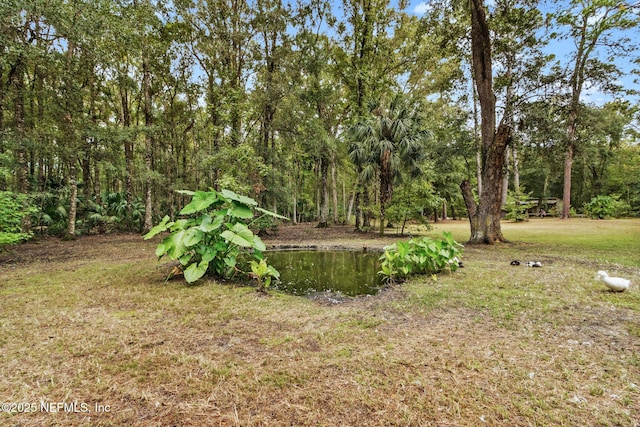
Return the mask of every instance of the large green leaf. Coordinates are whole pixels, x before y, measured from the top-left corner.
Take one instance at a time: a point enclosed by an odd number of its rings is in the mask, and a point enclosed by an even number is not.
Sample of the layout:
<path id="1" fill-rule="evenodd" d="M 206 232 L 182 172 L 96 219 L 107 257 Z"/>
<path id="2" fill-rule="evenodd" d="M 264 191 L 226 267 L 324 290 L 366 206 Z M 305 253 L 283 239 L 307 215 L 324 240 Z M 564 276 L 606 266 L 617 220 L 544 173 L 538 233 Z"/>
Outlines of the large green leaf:
<path id="1" fill-rule="evenodd" d="M 219 252 L 226 252 L 228 248 L 228 244 L 227 242 L 222 240 L 219 240 L 214 243 L 214 249 Z"/>
<path id="2" fill-rule="evenodd" d="M 229 255 L 224 258 L 224 262 L 228 267 L 232 268 L 236 266 L 237 260 L 236 256 L 234 255 Z"/>
<path id="3" fill-rule="evenodd" d="M 144 237 L 145 241 L 168 229 L 174 224 L 173 222 L 169 222 L 170 218 L 168 215 L 163 218 L 161 222 L 151 229 Z"/>
<path id="4" fill-rule="evenodd" d="M 208 268 L 209 262 L 204 262 L 196 263 L 192 264 L 184 270 L 184 275 L 185 279 L 188 283 L 192 283 L 196 281 L 202 277 L 206 272 Z"/>
<path id="5" fill-rule="evenodd" d="M 179 260 L 180 264 L 184 266 L 189 264 L 191 260 L 193 257 L 193 253 L 191 252 L 187 252 L 179 258 Z"/>
<path id="6" fill-rule="evenodd" d="M 161 243 L 157 245 L 156 250 L 155 252 L 157 257 L 160 258 L 166 253 L 165 244 L 163 243 Z"/>
<path id="7" fill-rule="evenodd" d="M 197 228 L 193 227 L 188 229 L 187 229 L 185 233 L 183 242 L 186 247 L 191 247 L 197 244 L 203 239 L 204 233 Z"/>
<path id="8" fill-rule="evenodd" d="M 254 235 L 253 248 L 256 250 L 261 252 L 266 250 L 266 246 L 258 235 Z"/>
<path id="9" fill-rule="evenodd" d="M 220 228 L 224 222 L 224 216 L 216 216 L 212 218 L 208 213 L 200 217 L 200 221 L 199 229 L 206 233 L 216 230 Z"/>
<path id="10" fill-rule="evenodd" d="M 253 208 L 257 211 L 262 212 L 262 213 L 270 216 L 273 217 L 285 220 L 289 220 L 289 218 L 265 209 L 258 207 Z"/>
<path id="11" fill-rule="evenodd" d="M 199 251 L 201 255 L 202 259 L 202 262 L 206 262 L 208 263 L 215 258 L 218 253 L 218 251 L 213 248 L 207 246 L 201 245 L 201 250 Z"/>
<path id="12" fill-rule="evenodd" d="M 253 247 L 254 241 L 254 235 L 250 229 L 244 224 L 240 223 L 235 223 L 231 230 L 225 230 L 221 235 L 225 240 L 229 242 L 238 246 L 245 247 Z"/>
<path id="13" fill-rule="evenodd" d="M 181 215 L 186 215 L 202 211 L 218 200 L 218 195 L 216 192 L 212 192 L 196 191 L 193 196 L 191 202 L 184 207 L 180 212 Z"/>
<path id="14" fill-rule="evenodd" d="M 232 191 L 230 190 L 224 189 L 220 191 L 220 194 L 227 199 L 235 201 L 251 206 L 256 206 L 257 202 L 253 199 L 246 196 L 239 195 Z"/>
<path id="15" fill-rule="evenodd" d="M 186 251 L 183 240 L 184 235 L 186 231 L 185 230 L 181 230 L 174 233 L 169 236 L 162 242 L 166 250 L 167 255 L 172 259 L 177 259 L 181 257 Z"/>
<path id="16" fill-rule="evenodd" d="M 232 217 L 244 219 L 251 219 L 254 215 L 253 211 L 250 207 L 245 204 L 234 201 L 231 201 L 232 207 L 228 211 L 228 215 Z"/>
<path id="17" fill-rule="evenodd" d="M 170 230 L 173 232 L 181 230 L 183 230 L 189 226 L 192 221 L 187 219 L 180 219 L 176 221 L 171 226 Z"/>

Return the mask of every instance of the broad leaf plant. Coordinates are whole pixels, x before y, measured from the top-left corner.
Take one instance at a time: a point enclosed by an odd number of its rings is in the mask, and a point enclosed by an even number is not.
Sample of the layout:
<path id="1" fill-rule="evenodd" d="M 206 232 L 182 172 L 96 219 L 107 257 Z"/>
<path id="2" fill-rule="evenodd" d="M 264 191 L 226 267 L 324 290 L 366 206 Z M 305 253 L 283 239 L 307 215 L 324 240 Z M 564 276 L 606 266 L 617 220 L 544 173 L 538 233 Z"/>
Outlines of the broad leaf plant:
<path id="1" fill-rule="evenodd" d="M 179 212 L 181 218 L 173 221 L 167 215 L 143 237 L 147 240 L 165 231 L 171 232 L 156 248 L 156 255 L 160 258 L 166 255 L 171 259 L 179 261 L 186 281 L 191 284 L 207 274 L 222 278 L 230 278 L 239 273 L 248 275 L 258 280 L 259 290 L 264 291 L 271 282 L 271 278 L 278 278 L 279 274 L 275 268 L 267 265 L 263 255 L 266 247 L 262 240 L 250 228 L 252 222 L 265 216 L 283 219 L 287 218 L 257 206 L 257 202 L 249 197 L 239 195 L 232 191 L 224 189 L 220 191 L 192 191 L 182 190 L 178 193 L 192 196 L 191 202 Z M 258 279 L 255 272 L 242 270 L 254 264 L 265 264 L 265 271 Z"/>
<path id="2" fill-rule="evenodd" d="M 459 262 L 462 255 L 463 246 L 454 240 L 451 233 L 445 231 L 442 237 L 435 239 L 424 237 L 420 239 L 416 238 L 406 241 L 401 241 L 386 247 L 383 254 L 380 258 L 381 264 L 379 273 L 390 284 L 415 274 L 429 274 L 434 275 L 446 270 L 453 272 L 459 267 Z"/>

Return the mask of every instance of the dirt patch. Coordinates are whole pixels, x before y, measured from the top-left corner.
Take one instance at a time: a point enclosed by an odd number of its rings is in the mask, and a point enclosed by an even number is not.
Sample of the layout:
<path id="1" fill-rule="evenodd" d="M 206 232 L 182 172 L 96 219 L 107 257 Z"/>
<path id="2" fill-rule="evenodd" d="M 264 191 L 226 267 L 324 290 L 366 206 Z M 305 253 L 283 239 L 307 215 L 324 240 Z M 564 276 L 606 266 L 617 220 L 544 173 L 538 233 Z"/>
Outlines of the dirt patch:
<path id="1" fill-rule="evenodd" d="M 116 233 L 118 234 L 81 236 L 71 242 L 55 237 L 36 238 L 22 244 L 5 248 L 0 254 L 0 265 L 11 264 L 18 264 L 38 262 L 45 263 L 70 262 L 89 259 L 113 259 L 117 257 L 121 259 L 138 259 L 148 256 L 149 243 L 145 245 L 142 237 L 138 234 Z"/>

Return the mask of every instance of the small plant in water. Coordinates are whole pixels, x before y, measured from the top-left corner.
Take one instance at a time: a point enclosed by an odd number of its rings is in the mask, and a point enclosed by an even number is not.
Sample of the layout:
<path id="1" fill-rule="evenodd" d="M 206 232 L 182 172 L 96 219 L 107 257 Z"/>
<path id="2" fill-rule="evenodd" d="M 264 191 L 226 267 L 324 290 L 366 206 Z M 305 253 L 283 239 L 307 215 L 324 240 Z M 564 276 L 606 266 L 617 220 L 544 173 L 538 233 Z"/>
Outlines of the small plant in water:
<path id="1" fill-rule="evenodd" d="M 170 258 L 179 261 L 186 281 L 191 284 L 208 273 L 223 278 L 231 278 L 238 272 L 252 276 L 252 274 L 241 270 L 246 267 L 245 259 L 250 258 L 259 265 L 259 272 L 263 272 L 260 266 L 263 262 L 267 269 L 258 280 L 261 291 L 270 284 L 272 277 L 278 278 L 278 273 L 274 268 L 267 265 L 262 253 L 266 248 L 261 239 L 251 231 L 249 220 L 253 220 L 256 213 L 287 220 L 287 218 L 258 207 L 256 202 L 251 198 L 239 195 L 230 190 L 193 192 L 184 190 L 178 192 L 192 196 L 192 200 L 179 213 L 183 218 L 171 222 L 168 215 L 143 237 L 149 239 L 166 230 L 172 232 L 156 247 L 156 255 L 160 258 L 166 255 Z"/>
<path id="2" fill-rule="evenodd" d="M 399 242 L 387 247 L 380 258 L 381 264 L 379 274 L 383 276 L 388 283 L 393 283 L 414 274 L 436 274 L 446 270 L 454 271 L 458 269 L 463 246 L 455 241 L 450 232 L 444 232 L 442 237 L 438 239 L 431 239 L 426 237 L 419 239 L 415 238 L 405 242 Z"/>

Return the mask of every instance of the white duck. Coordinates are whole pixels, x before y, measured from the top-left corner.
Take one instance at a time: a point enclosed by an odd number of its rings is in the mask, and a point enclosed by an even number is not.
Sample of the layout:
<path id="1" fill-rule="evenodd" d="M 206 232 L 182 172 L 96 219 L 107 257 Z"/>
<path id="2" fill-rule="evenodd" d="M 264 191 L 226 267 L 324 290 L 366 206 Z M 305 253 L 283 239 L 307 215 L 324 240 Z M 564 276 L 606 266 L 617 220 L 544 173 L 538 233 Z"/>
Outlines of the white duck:
<path id="1" fill-rule="evenodd" d="M 622 292 L 628 289 L 630 285 L 631 281 L 627 279 L 616 277 L 609 277 L 605 271 L 598 271 L 596 275 L 596 279 L 601 281 L 609 288 L 614 291 Z"/>

